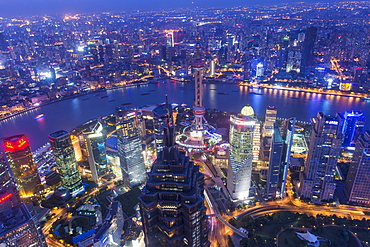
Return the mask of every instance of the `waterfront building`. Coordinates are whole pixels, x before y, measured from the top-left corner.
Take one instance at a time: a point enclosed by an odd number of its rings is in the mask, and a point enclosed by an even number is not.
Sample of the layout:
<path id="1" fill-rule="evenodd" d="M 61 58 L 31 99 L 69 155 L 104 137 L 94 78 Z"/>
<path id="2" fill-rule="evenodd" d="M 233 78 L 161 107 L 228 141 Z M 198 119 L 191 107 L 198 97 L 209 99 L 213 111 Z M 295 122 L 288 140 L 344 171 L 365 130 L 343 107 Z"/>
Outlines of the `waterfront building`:
<path id="1" fill-rule="evenodd" d="M 255 117 L 253 108 L 250 106 L 245 106 L 239 115 L 232 115 L 230 118 L 230 132 L 229 136 L 230 148 L 229 152 L 230 154 L 230 159 L 227 178 L 227 188 L 232 198 L 236 200 L 244 200 L 248 198 L 251 181 L 252 171 L 253 149 L 253 143 L 254 129 L 257 121 Z"/>
<path id="2" fill-rule="evenodd" d="M 49 141 L 51 145 L 53 152 L 55 156 L 57 166 L 62 182 L 62 186 L 67 189 L 68 189 L 72 196 L 75 196 L 83 190 L 81 175 L 76 160 L 74 151 L 72 146 L 69 132 L 65 130 L 59 130 L 54 132 L 49 135 Z"/>
<path id="3" fill-rule="evenodd" d="M 346 181 L 345 188 L 345 192 L 347 199 L 349 203 L 370 204 L 370 180 L 367 174 L 370 174 L 370 131 L 367 131 L 363 134 L 361 134 L 357 141 L 352 161 L 349 170 Z"/>
<path id="4" fill-rule="evenodd" d="M 22 203 L 15 206 L 1 211 L 0 214 L 0 246 L 13 247 L 46 247 L 45 239 L 39 230 L 29 211 L 24 203 Z M 7 199 L 11 201 L 11 198 Z"/>
<path id="5" fill-rule="evenodd" d="M 266 110 L 264 127 L 263 134 L 263 136 L 272 137 L 274 125 L 275 121 L 276 123 L 277 112 L 277 108 L 274 106 L 267 106 Z"/>
<path id="6" fill-rule="evenodd" d="M 172 128 L 168 127 L 166 137 L 165 146 L 158 156 L 157 160 L 153 163 L 152 168 L 148 175 L 148 180 L 139 199 L 140 209 L 145 237 L 145 243 L 147 247 L 154 247 L 161 246 L 165 247 L 174 246 L 209 246 L 207 222 L 206 217 L 206 209 L 204 205 L 204 176 L 199 170 L 199 166 L 195 165 L 184 152 L 180 152 L 176 146 L 174 146 Z"/>
<path id="7" fill-rule="evenodd" d="M 16 181 L 17 186 L 21 200 L 24 202 L 29 202 L 38 199 L 43 188 L 38 172 L 37 166 L 34 161 L 32 152 L 26 135 L 15 135 L 4 139 L 4 150 L 11 169 L 11 171 Z"/>
<path id="8" fill-rule="evenodd" d="M 354 147 L 357 139 L 364 129 L 365 119 L 363 113 L 359 111 L 347 111 L 343 113 L 339 113 L 340 117 L 344 119 L 344 122 L 342 131 L 343 137 L 343 141 L 342 146 L 346 148 L 350 147 Z"/>
<path id="9" fill-rule="evenodd" d="M 96 122 L 96 123 L 89 126 L 89 128 L 83 131 L 84 140 L 86 147 L 89 165 L 93 181 L 98 184 L 102 183 L 101 178 L 110 172 L 108 167 L 107 160 L 105 144 L 105 137 L 103 134 L 103 127 L 100 122 Z"/>
<path id="10" fill-rule="evenodd" d="M 146 179 L 146 174 L 145 165 L 142 152 L 143 150 L 140 135 L 140 129 L 138 115 L 136 111 L 131 109 L 117 108 L 116 111 L 116 125 L 118 141 L 117 144 L 118 154 L 120 161 L 120 166 L 122 171 L 122 175 L 125 185 L 132 187 L 138 186 L 144 183 Z"/>
<path id="11" fill-rule="evenodd" d="M 311 133 L 308 157 L 306 161 L 304 173 L 301 174 L 301 179 L 300 187 L 301 197 L 309 198 L 314 202 L 321 202 L 324 200 L 332 200 L 336 186 L 334 180 L 335 173 L 338 157 L 340 154 L 341 146 L 343 139 L 341 131 L 343 125 L 343 121 L 339 116 L 333 117 L 325 115 L 321 112 L 318 112 L 317 116 L 313 120 L 314 124 Z"/>

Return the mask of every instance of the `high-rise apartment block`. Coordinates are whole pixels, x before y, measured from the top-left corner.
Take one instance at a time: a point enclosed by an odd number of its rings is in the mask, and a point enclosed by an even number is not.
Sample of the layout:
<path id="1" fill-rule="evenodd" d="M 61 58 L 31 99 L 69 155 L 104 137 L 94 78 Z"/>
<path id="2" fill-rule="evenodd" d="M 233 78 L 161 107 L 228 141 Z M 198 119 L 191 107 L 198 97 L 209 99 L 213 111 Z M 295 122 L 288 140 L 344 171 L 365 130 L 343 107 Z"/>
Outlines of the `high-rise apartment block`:
<path id="1" fill-rule="evenodd" d="M 143 150 L 140 135 L 140 129 L 138 115 L 137 111 L 130 109 L 116 108 L 116 125 L 118 140 L 117 146 L 118 150 L 118 155 L 120 160 L 120 164 L 123 178 L 125 185 L 132 187 L 138 186 L 144 183 L 146 179 L 146 173 L 144 161 L 142 153 Z"/>
<path id="2" fill-rule="evenodd" d="M 61 177 L 63 187 L 69 190 L 70 193 L 74 196 L 83 191 L 81 176 L 75 156 L 69 132 L 65 130 L 59 130 L 54 132 L 49 135 L 49 141 L 56 159 L 57 168 Z"/>
<path id="3" fill-rule="evenodd" d="M 320 202 L 324 200 L 328 200 L 333 199 L 334 192 L 336 187 L 334 180 L 335 170 L 337 164 L 337 160 L 340 153 L 343 137 L 341 131 L 343 124 L 343 120 L 338 116 L 334 117 L 326 116 L 320 111 L 315 118 L 310 140 L 308 157 L 305 166 L 305 170 L 300 179 L 301 181 L 300 189 L 302 197 L 310 198 L 313 202 Z"/>
<path id="4" fill-rule="evenodd" d="M 12 174 L 14 175 L 21 200 L 25 202 L 29 202 L 38 199 L 43 188 L 40 178 L 38 174 L 38 170 L 33 158 L 33 155 L 26 135 L 18 135 L 10 137 L 4 139 L 4 150 L 11 169 Z"/>

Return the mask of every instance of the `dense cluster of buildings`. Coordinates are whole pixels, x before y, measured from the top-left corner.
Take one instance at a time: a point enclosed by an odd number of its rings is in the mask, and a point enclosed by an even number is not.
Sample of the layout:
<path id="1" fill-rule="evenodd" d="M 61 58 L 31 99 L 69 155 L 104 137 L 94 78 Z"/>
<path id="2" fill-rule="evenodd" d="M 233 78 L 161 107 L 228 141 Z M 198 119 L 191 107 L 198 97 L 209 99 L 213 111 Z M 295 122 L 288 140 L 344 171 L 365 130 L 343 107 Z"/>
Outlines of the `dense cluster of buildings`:
<path id="1" fill-rule="evenodd" d="M 8 19 L 4 18 L 0 20 L 0 78 L 2 82 L 0 86 L 0 116 L 8 116 L 16 112 L 47 102 L 70 96 L 89 92 L 98 88 L 115 87 L 137 82 L 172 77 L 179 79 L 188 80 L 191 73 L 197 29 L 200 34 L 200 43 L 203 48 L 205 81 L 213 82 L 236 83 L 244 80 L 296 87 L 308 87 L 326 90 L 336 90 L 367 93 L 369 88 L 369 54 L 367 38 L 367 14 L 368 2 L 353 2 L 330 4 L 321 3 L 313 4 L 296 4 L 275 6 L 222 9 L 206 9 L 190 10 L 185 13 L 180 10 L 158 12 L 110 13 L 87 15 L 81 14 L 61 17 L 43 16 L 18 19 Z"/>
<path id="2" fill-rule="evenodd" d="M 299 175 L 293 183 L 298 198 L 316 203 L 329 203 L 336 200 L 337 182 L 341 172 L 337 164 L 344 156 L 350 163 L 341 201 L 363 205 L 370 205 L 370 184 L 367 176 L 370 153 L 370 132 L 364 132 L 365 117 L 358 111 L 350 111 L 330 116 L 318 112 L 311 125 L 300 126 L 294 117 L 282 120 L 277 118 L 278 109 L 274 106 L 267 106 L 263 122 L 257 117 L 252 106 L 244 106 L 238 114 L 228 114 L 229 122 L 228 131 L 221 131 L 207 122 L 207 112 L 203 104 L 203 82 L 234 82 L 244 80 L 254 84 L 263 83 L 285 83 L 290 85 L 363 92 L 368 92 L 369 52 L 364 45 L 368 2 L 355 3 L 294 5 L 294 12 L 287 13 L 287 6 L 273 7 L 191 11 L 185 15 L 180 11 L 152 13 L 82 15 L 66 16 L 62 19 L 48 16 L 19 20 L 0 19 L 5 31 L 0 33 L 0 91 L 1 115 L 5 116 L 16 110 L 69 95 L 85 93 L 98 88 L 116 87 L 144 80 L 155 80 L 172 77 L 195 81 L 195 101 L 192 108 L 167 103 L 133 108 L 117 108 L 114 114 L 87 122 L 71 131 L 59 130 L 49 134 L 50 150 L 53 158 L 47 158 L 48 173 L 44 174 L 35 160 L 26 134 L 3 138 L 5 156 L 0 158 L 0 245 L 11 246 L 46 246 L 46 240 L 63 242 L 75 246 L 128 246 L 134 242 L 151 246 L 210 246 L 206 208 L 217 207 L 216 214 L 228 213 L 232 207 L 257 201 L 282 199 L 287 196 L 288 170 Z M 58 221 L 52 221 L 52 214 L 42 228 L 30 211 L 29 204 L 41 203 L 45 207 L 62 207 Z M 205 176 L 210 176 L 225 200 L 222 204 L 213 205 L 215 198 L 205 201 L 205 195 L 213 196 L 205 182 Z M 342 18 L 343 14 L 350 16 L 344 26 Z M 358 8 L 357 15 L 350 12 L 354 8 Z"/>

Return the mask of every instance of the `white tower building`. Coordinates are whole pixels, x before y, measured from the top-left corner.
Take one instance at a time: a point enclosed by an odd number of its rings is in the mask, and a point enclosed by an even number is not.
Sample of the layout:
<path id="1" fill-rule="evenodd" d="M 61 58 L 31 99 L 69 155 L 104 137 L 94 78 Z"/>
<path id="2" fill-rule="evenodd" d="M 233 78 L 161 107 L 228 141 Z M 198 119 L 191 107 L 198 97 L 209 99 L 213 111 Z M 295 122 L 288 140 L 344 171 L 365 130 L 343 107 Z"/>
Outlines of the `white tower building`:
<path id="1" fill-rule="evenodd" d="M 252 173 L 253 147 L 254 132 L 257 121 L 254 115 L 254 109 L 250 106 L 246 106 L 242 109 L 241 114 L 236 116 L 232 115 L 230 118 L 230 159 L 227 178 L 227 188 L 232 198 L 236 200 L 244 200 L 248 199 Z"/>

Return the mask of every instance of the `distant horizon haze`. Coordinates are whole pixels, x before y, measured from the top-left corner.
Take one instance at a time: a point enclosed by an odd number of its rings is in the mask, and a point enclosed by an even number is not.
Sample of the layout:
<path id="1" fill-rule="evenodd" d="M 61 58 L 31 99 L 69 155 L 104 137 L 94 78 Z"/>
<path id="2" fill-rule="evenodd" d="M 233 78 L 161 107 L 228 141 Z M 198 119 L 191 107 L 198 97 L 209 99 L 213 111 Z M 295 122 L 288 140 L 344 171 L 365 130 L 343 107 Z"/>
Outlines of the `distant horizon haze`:
<path id="1" fill-rule="evenodd" d="M 211 7 L 220 7 L 218 8 L 254 5 L 268 5 L 299 2 L 311 3 L 322 2 L 338 2 L 333 0 L 308 0 L 304 1 L 288 0 L 233 0 L 229 1 L 223 0 L 182 0 L 180 1 L 168 0 L 90 0 L 0 0 L 0 17 L 4 17 L 6 18 L 13 17 L 39 15 L 68 14 L 101 12 L 110 11 L 126 11 L 143 10 L 141 11 L 154 10 L 184 8 L 194 8 L 198 7 L 202 8 Z"/>

